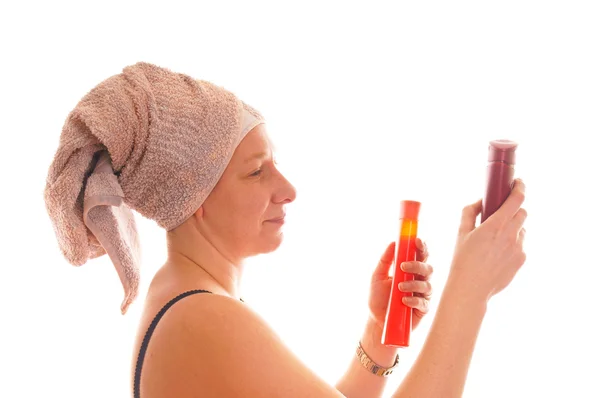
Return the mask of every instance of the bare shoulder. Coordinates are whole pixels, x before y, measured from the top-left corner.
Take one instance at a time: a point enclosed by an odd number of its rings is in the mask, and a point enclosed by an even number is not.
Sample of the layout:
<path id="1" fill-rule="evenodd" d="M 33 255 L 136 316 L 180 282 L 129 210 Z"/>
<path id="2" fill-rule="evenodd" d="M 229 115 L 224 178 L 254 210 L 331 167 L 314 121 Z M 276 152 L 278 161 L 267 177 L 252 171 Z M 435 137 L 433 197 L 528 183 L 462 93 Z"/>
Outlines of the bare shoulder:
<path id="1" fill-rule="evenodd" d="M 338 391 L 316 375 L 299 360 L 285 345 L 278 336 L 259 315 L 243 303 L 231 298 L 215 294 L 194 294 L 180 300 L 167 310 L 155 329 L 148 345 L 141 373 L 141 396 L 145 398 L 170 397 L 257 397 L 344 397 Z"/>

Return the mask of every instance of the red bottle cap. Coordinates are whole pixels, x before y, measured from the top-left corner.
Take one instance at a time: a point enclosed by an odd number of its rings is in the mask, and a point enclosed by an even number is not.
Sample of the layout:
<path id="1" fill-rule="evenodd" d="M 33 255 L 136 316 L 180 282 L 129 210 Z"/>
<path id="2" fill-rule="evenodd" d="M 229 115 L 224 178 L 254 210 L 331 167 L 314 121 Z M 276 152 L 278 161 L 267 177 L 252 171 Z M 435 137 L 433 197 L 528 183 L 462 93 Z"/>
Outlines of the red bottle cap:
<path id="1" fill-rule="evenodd" d="M 489 146 L 488 161 L 501 161 L 513 165 L 515 164 L 515 152 L 517 148 L 518 144 L 514 141 L 503 139 L 489 141 Z"/>
<path id="2" fill-rule="evenodd" d="M 400 201 L 400 214 L 399 218 L 414 220 L 418 220 L 421 203 L 417 201 L 408 200 Z"/>

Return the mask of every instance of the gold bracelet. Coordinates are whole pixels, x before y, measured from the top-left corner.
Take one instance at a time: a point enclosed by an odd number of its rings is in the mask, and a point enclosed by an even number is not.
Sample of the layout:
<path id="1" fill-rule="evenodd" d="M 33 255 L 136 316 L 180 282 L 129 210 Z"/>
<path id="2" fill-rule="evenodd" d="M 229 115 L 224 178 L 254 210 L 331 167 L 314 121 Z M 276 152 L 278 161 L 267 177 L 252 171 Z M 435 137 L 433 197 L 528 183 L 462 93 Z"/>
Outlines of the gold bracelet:
<path id="1" fill-rule="evenodd" d="M 359 340 L 358 346 L 356 352 L 358 358 L 362 366 L 372 373 L 378 376 L 388 376 L 392 373 L 394 368 L 398 365 L 399 361 L 399 355 L 397 354 L 394 364 L 391 367 L 387 368 L 378 365 L 373 361 L 369 357 L 364 350 Z"/>

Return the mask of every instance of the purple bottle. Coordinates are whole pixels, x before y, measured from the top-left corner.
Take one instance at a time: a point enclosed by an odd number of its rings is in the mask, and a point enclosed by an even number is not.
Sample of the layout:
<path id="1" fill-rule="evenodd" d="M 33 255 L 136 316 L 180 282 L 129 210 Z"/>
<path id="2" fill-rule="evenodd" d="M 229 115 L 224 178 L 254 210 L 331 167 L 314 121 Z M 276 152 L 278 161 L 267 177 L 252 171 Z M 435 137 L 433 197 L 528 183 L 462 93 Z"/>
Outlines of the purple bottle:
<path id="1" fill-rule="evenodd" d="M 489 148 L 487 174 L 487 185 L 483 199 L 483 206 L 481 218 L 481 224 L 501 206 L 509 195 L 512 189 L 514 177 L 515 154 L 518 143 L 509 140 L 502 139 L 490 141 Z"/>

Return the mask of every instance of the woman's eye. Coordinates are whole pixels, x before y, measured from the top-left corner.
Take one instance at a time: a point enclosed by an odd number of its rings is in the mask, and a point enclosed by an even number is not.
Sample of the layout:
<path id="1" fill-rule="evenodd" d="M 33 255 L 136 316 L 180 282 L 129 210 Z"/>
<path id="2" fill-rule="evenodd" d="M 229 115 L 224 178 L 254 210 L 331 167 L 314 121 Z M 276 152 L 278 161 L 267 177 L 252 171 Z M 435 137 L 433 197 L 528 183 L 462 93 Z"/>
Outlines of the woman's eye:
<path id="1" fill-rule="evenodd" d="M 262 172 L 262 169 L 259 169 L 257 170 L 251 174 L 250 175 L 251 177 L 255 177 L 259 176 Z"/>

